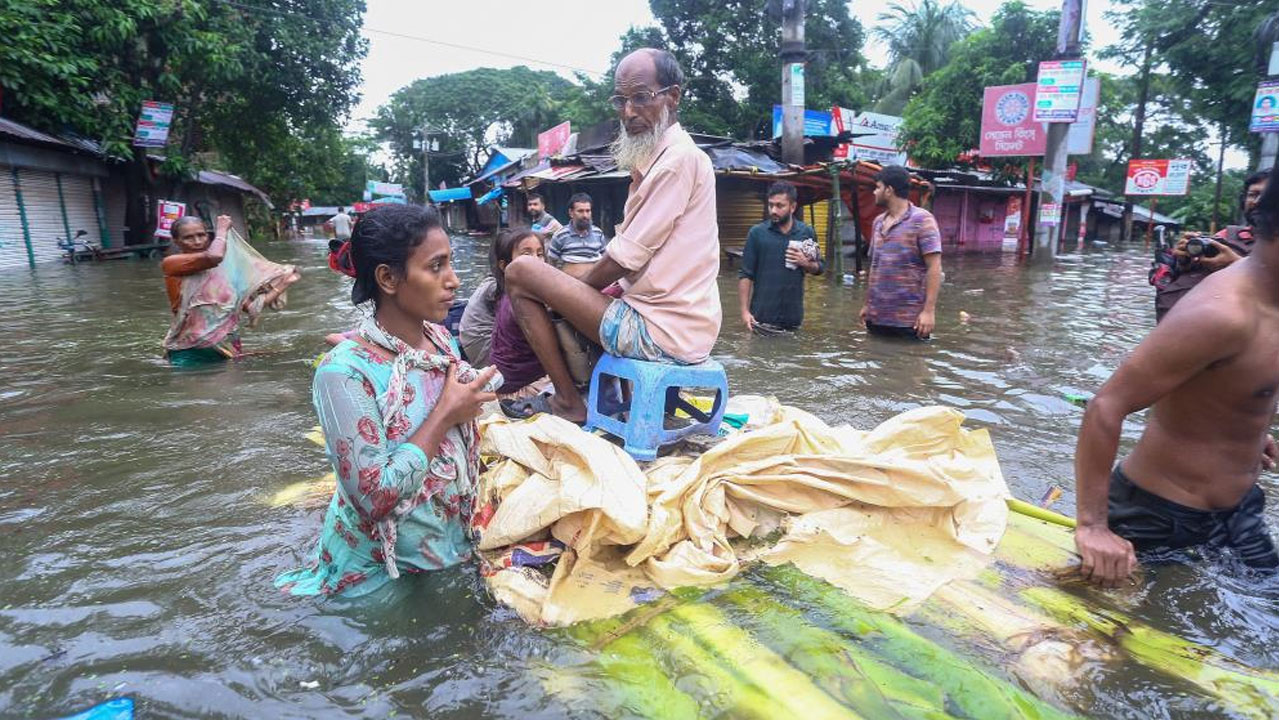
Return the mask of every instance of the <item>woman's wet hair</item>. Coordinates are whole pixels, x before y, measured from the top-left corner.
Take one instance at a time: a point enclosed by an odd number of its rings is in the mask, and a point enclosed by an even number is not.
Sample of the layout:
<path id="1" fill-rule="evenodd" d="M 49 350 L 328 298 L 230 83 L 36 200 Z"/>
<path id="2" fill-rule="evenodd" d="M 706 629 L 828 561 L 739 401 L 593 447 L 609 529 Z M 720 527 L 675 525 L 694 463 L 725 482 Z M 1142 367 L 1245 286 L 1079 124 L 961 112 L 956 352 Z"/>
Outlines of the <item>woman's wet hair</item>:
<path id="1" fill-rule="evenodd" d="M 490 270 L 496 284 L 498 297 L 505 293 L 504 266 L 511 262 L 516 248 L 526 237 L 536 237 L 541 241 L 541 237 L 536 234 L 528 227 L 516 226 L 500 232 L 496 237 L 491 248 L 490 259 Z"/>
<path id="2" fill-rule="evenodd" d="M 203 229 L 207 229 L 203 219 L 196 215 L 184 215 L 176 220 L 172 225 L 170 229 L 171 235 L 176 238 L 180 235 L 181 230 L 185 225 L 192 224 L 198 224 Z"/>
<path id="3" fill-rule="evenodd" d="M 354 270 L 354 284 L 351 292 L 352 302 L 358 305 L 371 300 L 378 305 L 380 292 L 376 278 L 376 269 L 384 264 L 401 277 L 405 274 L 407 262 L 414 249 L 424 241 L 428 233 L 434 230 L 443 230 L 443 224 L 436 208 L 405 205 L 382 205 L 364 214 L 355 226 L 350 241 L 350 257 Z"/>

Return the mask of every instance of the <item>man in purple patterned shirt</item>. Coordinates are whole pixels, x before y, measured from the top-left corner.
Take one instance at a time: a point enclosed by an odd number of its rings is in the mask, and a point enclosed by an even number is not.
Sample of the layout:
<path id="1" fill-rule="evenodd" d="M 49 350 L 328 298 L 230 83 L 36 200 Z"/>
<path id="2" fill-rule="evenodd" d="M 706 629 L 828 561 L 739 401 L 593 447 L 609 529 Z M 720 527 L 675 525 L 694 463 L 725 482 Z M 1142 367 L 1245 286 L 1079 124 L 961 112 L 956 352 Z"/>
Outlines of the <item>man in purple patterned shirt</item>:
<path id="1" fill-rule="evenodd" d="M 870 334 L 927 339 L 934 329 L 936 304 L 942 280 L 940 235 L 935 219 L 931 213 L 909 202 L 910 174 L 903 166 L 886 166 L 876 176 L 875 202 L 886 211 L 875 219 L 871 240 L 871 262 L 866 299 L 859 316 Z"/>

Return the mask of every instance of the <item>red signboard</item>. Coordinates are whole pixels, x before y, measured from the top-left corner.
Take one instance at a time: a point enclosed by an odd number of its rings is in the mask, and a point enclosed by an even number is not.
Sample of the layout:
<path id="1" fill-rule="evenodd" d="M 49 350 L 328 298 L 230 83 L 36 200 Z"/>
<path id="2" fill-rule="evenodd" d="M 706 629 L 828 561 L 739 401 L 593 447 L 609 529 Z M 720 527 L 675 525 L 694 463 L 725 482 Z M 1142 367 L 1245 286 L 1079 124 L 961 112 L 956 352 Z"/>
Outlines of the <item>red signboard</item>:
<path id="1" fill-rule="evenodd" d="M 539 158 L 543 159 L 558 154 L 568 142 L 571 132 L 569 121 L 538 134 L 538 148 Z"/>
<path id="2" fill-rule="evenodd" d="M 1134 159 L 1129 161 L 1125 190 L 1125 195 L 1168 196 L 1176 196 L 1187 195 L 1189 188 L 1189 176 L 1194 161 L 1187 159 Z"/>
<path id="3" fill-rule="evenodd" d="M 1024 83 L 1017 85 L 988 87 L 984 89 L 980 143 L 980 154 L 984 157 L 1011 156 L 1043 156 L 1046 149 L 1046 131 L 1042 123 L 1034 121 L 1033 114 L 1036 87 L 1036 83 Z"/>

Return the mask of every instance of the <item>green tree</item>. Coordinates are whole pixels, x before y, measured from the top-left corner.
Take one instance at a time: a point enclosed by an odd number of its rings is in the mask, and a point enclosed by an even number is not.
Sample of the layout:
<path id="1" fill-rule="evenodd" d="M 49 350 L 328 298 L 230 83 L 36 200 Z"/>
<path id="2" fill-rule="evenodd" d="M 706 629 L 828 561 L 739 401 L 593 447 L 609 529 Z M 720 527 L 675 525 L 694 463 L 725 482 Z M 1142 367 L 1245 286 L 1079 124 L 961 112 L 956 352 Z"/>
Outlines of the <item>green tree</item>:
<path id="1" fill-rule="evenodd" d="M 991 27 L 978 30 L 952 46 L 950 61 L 942 68 L 925 78 L 918 94 L 913 97 L 903 113 L 904 121 L 900 137 L 913 160 L 925 167 L 949 167 L 961 162 L 961 157 L 978 147 L 983 90 L 986 86 L 1022 83 L 1035 80 L 1039 62 L 1051 58 L 1055 52 L 1059 14 L 1055 11 L 1033 11 L 1021 2 L 1015 0 L 1002 5 L 994 15 Z M 1012 161 L 1005 169 L 1019 175 L 1020 163 Z"/>
<path id="2" fill-rule="evenodd" d="M 1225 128 L 1229 137 L 1254 154 L 1259 145 L 1259 136 L 1248 132 L 1248 111 L 1259 76 L 1257 65 L 1257 49 L 1248 39 L 1264 41 L 1268 18 L 1279 14 L 1279 0 L 1261 0 L 1254 2 L 1226 3 L 1215 0 L 1116 0 L 1106 18 L 1123 29 L 1122 42 L 1106 49 L 1106 54 L 1122 61 L 1141 73 L 1144 47 L 1152 48 L 1150 64 L 1156 72 L 1164 70 L 1174 82 L 1171 91 L 1188 100 L 1195 114 L 1211 128 Z M 1142 156 L 1153 157 L 1143 149 Z"/>
<path id="3" fill-rule="evenodd" d="M 6 89 L 4 113 L 39 128 L 55 132 L 71 132 L 100 141 L 108 156 L 125 163 L 128 204 L 126 219 L 134 242 L 146 240 L 153 225 L 153 197 L 163 178 L 153 173 L 147 152 L 158 152 L 166 157 L 160 173 L 181 178 L 195 169 L 194 158 L 211 155 L 226 158 L 230 170 L 256 182 L 252 171 L 269 159 L 280 165 L 303 143 L 334 131 L 356 99 L 359 76 L 356 63 L 366 50 L 359 36 L 363 0 L 277 0 L 269 4 L 234 4 L 203 0 L 0 0 L 0 30 L 6 33 L 6 45 L 0 52 L 0 82 Z M 174 103 L 176 113 L 169 144 L 160 151 L 131 146 L 134 123 L 144 99 Z M 263 188 L 275 192 L 268 177 Z"/>
<path id="4" fill-rule="evenodd" d="M 1214 182 L 1192 183 L 1189 195 L 1169 210 L 1168 214 L 1185 224 L 1185 229 L 1192 230 L 1209 231 L 1212 217 L 1218 218 L 1217 228 L 1234 223 L 1240 219 L 1239 198 L 1247 171 L 1242 169 L 1233 169 L 1225 172 L 1222 179 L 1222 190 L 1219 202 L 1216 196 L 1216 186 Z M 1214 216 L 1214 204 L 1217 210 Z M 1164 205 L 1161 201 L 1161 212 Z"/>
<path id="5" fill-rule="evenodd" d="M 681 119 L 691 130 L 740 138 L 771 137 L 772 106 L 780 101 L 781 67 L 777 52 L 781 39 L 778 21 L 765 15 L 766 0 L 650 0 L 650 8 L 660 27 L 633 30 L 623 38 L 623 50 L 641 46 L 657 46 L 673 52 L 687 74 L 686 100 L 681 107 Z M 804 30 L 810 57 L 805 70 L 806 106 L 826 109 L 836 104 L 857 109 L 868 104 L 866 65 L 861 50 L 865 37 L 860 23 L 849 15 L 848 3 L 841 0 L 807 0 Z"/>
<path id="6" fill-rule="evenodd" d="M 1077 179 L 1119 195 L 1123 193 L 1128 161 L 1133 158 L 1131 140 L 1134 109 L 1142 92 L 1142 77 L 1137 75 L 1115 77 L 1104 73 L 1091 73 L 1101 80 L 1093 154 L 1070 157 L 1078 166 Z M 1163 73 L 1152 72 L 1147 79 L 1149 97 L 1145 114 L 1144 157 L 1169 158 L 1189 158 L 1195 161 L 1194 181 L 1196 185 L 1215 174 L 1215 163 L 1204 142 L 1207 129 L 1199 120 L 1188 102 L 1178 94 L 1175 80 Z M 1161 207 L 1175 208 L 1178 200 L 1160 200 Z"/>
<path id="7" fill-rule="evenodd" d="M 567 120 L 577 128 L 595 121 L 593 115 L 583 116 L 589 105 L 583 100 L 583 88 L 550 71 L 535 71 L 523 66 L 507 69 L 482 68 L 418 80 L 395 92 L 387 103 L 380 107 L 369 124 L 377 139 L 388 144 L 393 160 L 393 175 L 421 197 L 422 174 L 420 142 L 422 126 L 428 123 L 432 134 L 440 143 L 440 154 L 431 156 L 431 178 L 433 186 L 442 180 L 453 186 L 480 169 L 488 156 L 488 148 L 497 143 L 536 148 L 537 133 Z"/>
<path id="8" fill-rule="evenodd" d="M 881 25 L 874 29 L 875 36 L 887 45 L 889 56 L 889 66 L 875 111 L 895 115 L 900 114 L 924 77 L 943 67 L 949 60 L 951 47 L 972 32 L 975 27 L 973 12 L 955 0 L 944 6 L 937 0 L 921 0 L 908 6 L 896 2 L 878 16 Z"/>

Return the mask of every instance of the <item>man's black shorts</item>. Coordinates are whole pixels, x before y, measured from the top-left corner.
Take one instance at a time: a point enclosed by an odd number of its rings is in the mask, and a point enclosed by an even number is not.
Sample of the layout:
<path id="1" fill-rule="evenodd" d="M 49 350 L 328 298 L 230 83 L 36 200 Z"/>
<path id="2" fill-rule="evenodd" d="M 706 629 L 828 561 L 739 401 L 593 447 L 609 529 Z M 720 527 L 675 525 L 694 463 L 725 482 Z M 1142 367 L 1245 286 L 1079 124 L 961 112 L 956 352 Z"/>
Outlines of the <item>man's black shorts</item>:
<path id="1" fill-rule="evenodd" d="M 1230 548 L 1247 566 L 1270 569 L 1279 568 L 1279 559 L 1263 516 L 1265 498 L 1262 490 L 1255 484 L 1235 508 L 1221 511 L 1206 511 L 1177 504 L 1145 490 L 1131 483 L 1118 464 L 1112 473 L 1109 490 L 1109 506 L 1108 523 L 1111 530 L 1132 543 L 1137 551 L 1205 546 L 1215 549 Z"/>
<path id="2" fill-rule="evenodd" d="M 907 327 L 887 325 L 883 325 L 867 322 L 866 327 L 868 333 L 883 337 L 889 337 L 916 340 L 925 340 L 928 338 L 921 338 L 913 327 Z"/>

